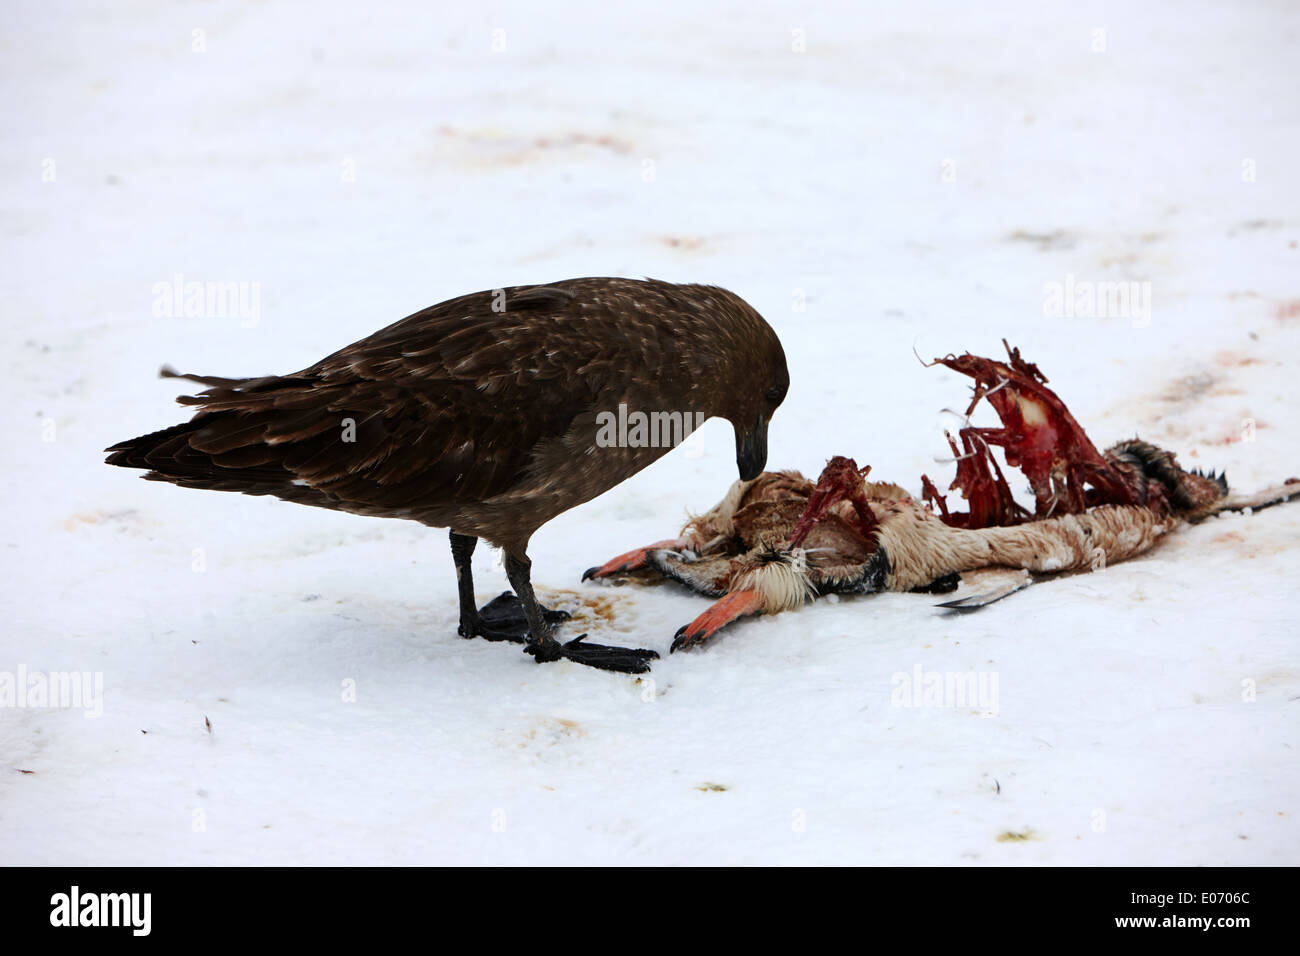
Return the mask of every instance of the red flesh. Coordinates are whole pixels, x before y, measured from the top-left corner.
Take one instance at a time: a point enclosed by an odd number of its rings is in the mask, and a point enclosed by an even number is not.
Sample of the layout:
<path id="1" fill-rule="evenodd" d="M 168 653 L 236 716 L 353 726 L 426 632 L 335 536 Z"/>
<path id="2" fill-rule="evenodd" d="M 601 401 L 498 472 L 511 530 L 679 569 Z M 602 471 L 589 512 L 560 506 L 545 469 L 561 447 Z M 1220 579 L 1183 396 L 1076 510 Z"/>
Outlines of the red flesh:
<path id="1" fill-rule="evenodd" d="M 1007 346 L 1010 364 L 968 354 L 941 358 L 936 361 L 975 380 L 974 396 L 967 412 L 968 416 L 982 398 L 991 404 L 1001 420 L 1001 428 L 962 428 L 963 453 L 957 453 L 955 443 L 949 440 L 959 458 L 954 488 L 959 488 L 970 503 L 969 514 L 949 513 L 928 481 L 927 497 L 940 505 L 941 518 L 950 525 L 969 528 L 1020 523 L 1030 517 L 1012 500 L 1010 491 L 987 445 L 1003 447 L 1008 465 L 1023 470 L 1036 496 L 1036 517 L 1081 512 L 1098 503 L 1134 504 L 1139 502 L 1120 474 L 1108 464 L 1056 394 L 1046 387 L 1047 380 L 1035 365 L 1022 359 L 1018 350 Z M 1085 495 L 1085 483 L 1094 490 Z"/>
<path id="2" fill-rule="evenodd" d="M 832 506 L 842 500 L 848 499 L 853 505 L 856 528 L 868 542 L 879 524 L 867 501 L 865 491 L 865 478 L 870 471 L 870 465 L 859 469 L 854 460 L 836 455 L 826 465 L 813 492 L 790 537 L 790 548 L 799 548 L 815 524 L 823 518 Z"/>

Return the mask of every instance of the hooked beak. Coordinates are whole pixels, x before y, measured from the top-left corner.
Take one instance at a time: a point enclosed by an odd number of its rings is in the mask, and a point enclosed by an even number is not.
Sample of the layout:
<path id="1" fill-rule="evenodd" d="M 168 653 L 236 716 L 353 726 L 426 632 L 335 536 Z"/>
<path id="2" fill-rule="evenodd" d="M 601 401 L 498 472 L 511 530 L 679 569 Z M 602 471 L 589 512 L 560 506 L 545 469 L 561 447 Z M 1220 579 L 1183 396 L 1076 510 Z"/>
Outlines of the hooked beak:
<path id="1" fill-rule="evenodd" d="M 737 464 L 741 480 L 749 481 L 757 477 L 765 468 L 767 457 L 767 436 L 768 422 L 760 412 L 752 427 L 744 433 L 736 427 Z"/>

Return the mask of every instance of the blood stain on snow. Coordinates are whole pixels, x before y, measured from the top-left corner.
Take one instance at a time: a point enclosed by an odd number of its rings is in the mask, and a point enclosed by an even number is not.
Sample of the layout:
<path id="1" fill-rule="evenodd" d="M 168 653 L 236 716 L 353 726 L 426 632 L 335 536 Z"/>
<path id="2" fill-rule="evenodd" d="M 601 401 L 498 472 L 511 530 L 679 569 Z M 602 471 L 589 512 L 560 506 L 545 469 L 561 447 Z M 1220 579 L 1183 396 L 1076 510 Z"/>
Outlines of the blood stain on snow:
<path id="1" fill-rule="evenodd" d="M 999 834 L 996 838 L 998 842 L 1009 843 L 1013 843 L 1035 841 L 1039 841 L 1043 839 L 1034 829 L 1027 827 L 1020 831 L 1015 831 L 1009 830 Z"/>
<path id="2" fill-rule="evenodd" d="M 1276 313 L 1277 320 L 1287 320 L 1300 318 L 1300 298 L 1279 303 Z"/>
<path id="3" fill-rule="evenodd" d="M 566 631 L 589 626 L 627 630 L 633 617 L 628 606 L 628 598 L 618 593 L 582 593 L 567 589 L 549 589 L 539 590 L 539 598 L 549 606 L 569 612 L 573 616 L 565 625 Z"/>
<path id="4" fill-rule="evenodd" d="M 563 741 L 586 736 L 586 731 L 577 721 L 553 716 L 547 716 L 535 720 L 518 744 L 519 749 L 524 749 L 534 745 L 554 745 Z"/>

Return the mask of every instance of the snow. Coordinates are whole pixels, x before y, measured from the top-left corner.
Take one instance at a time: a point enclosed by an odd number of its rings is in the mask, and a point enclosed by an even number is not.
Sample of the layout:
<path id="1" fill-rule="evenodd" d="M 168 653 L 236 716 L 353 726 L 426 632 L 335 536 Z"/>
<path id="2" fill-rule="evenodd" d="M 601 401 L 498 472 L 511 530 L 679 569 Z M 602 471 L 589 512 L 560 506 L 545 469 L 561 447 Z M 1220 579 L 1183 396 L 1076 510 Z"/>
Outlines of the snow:
<path id="1" fill-rule="evenodd" d="M 686 510 L 711 507 L 736 476 L 729 426 L 715 420 L 651 469 L 540 530 L 530 547 L 540 591 L 575 610 L 592 639 L 660 649 L 650 683 L 564 663 L 538 667 L 515 648 L 455 637 L 456 585 L 443 532 L 147 482 L 100 463 L 105 445 L 184 420 L 159 365 L 221 376 L 288 372 L 425 305 L 476 289 L 602 274 L 712 282 L 735 290 L 767 316 L 786 344 L 793 387 L 772 425 L 769 466 L 813 473 L 840 453 L 911 489 L 950 477 L 942 434 L 969 393 L 961 376 L 916 361 L 955 350 L 997 356 L 1004 337 L 1040 366 L 1099 445 L 1138 433 L 1249 491 L 1300 473 L 1300 412 L 1293 394 L 1300 330 L 1299 101 L 1293 91 L 1300 13 L 1291 5 L 1035 3 L 981 5 L 740 3 L 415 5 L 118 3 L 100 10 L 58 1 L 12 9 L 0 44 L 2 245 L 4 577 L 0 671 L 102 673 L 102 717 L 71 707 L 0 708 L 0 859 L 12 864 L 469 863 L 1292 864 L 1300 863 L 1296 585 L 1300 507 L 1287 506 L 1176 530 L 1147 558 L 1035 586 L 971 616 L 947 616 L 916 594 L 847 599 L 741 624 L 702 651 L 667 656 L 673 632 L 707 605 L 676 587 L 618 589 L 578 583 L 583 568 L 676 532 Z M 1045 289 L 1149 281 L 1150 316 L 1050 317 Z M 158 302 L 176 279 L 242 283 L 243 313 L 195 318 Z M 938 707 L 919 684 L 981 678 L 985 699 Z M 508 586 L 484 546 L 474 568 L 484 601 Z"/>

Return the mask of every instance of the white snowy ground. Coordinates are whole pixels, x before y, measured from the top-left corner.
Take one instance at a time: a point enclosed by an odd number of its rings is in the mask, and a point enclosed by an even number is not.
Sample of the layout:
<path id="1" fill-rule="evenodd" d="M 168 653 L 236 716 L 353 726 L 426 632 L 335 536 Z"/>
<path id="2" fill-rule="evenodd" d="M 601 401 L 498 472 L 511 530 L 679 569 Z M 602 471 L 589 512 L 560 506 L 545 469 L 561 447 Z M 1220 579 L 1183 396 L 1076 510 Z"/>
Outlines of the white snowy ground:
<path id="1" fill-rule="evenodd" d="M 0 708 L 0 861 L 8 863 L 567 863 L 1294 864 L 1300 861 L 1300 658 L 1296 624 L 1300 505 L 1183 529 L 1147 559 L 1041 585 L 970 617 L 947 617 L 913 594 L 854 599 L 742 624 L 701 652 L 663 657 L 649 684 L 564 663 L 539 668 L 515 648 L 457 639 L 453 571 L 442 531 L 142 482 L 101 462 L 104 446 L 184 419 L 158 365 L 227 376 L 290 371 L 424 305 L 467 291 L 583 275 L 640 275 L 729 286 L 765 313 L 784 340 L 794 384 L 773 425 L 769 465 L 815 472 L 837 452 L 915 490 L 923 471 L 946 483 L 942 408 L 964 404 L 967 381 L 915 359 L 963 349 L 998 356 L 1004 336 L 1039 364 L 1099 445 L 1137 433 L 1249 490 L 1300 473 L 1300 414 L 1293 393 L 1300 345 L 1299 14 L 1291 3 L 973 5 L 674 2 L 609 10 L 605 4 L 464 3 L 462 10 L 341 3 L 14 3 L 0 35 L 0 266 L 3 327 L 3 672 L 102 671 L 102 717 L 71 709 Z M 659 648 L 707 603 L 676 589 L 579 586 L 584 567 L 676 531 L 685 510 L 709 507 L 736 477 L 729 426 L 712 421 L 686 449 L 539 531 L 531 548 L 539 588 L 577 609 L 594 638 Z M 258 319 L 154 317 L 153 285 L 184 277 L 261 283 Z M 1151 282 L 1151 319 L 1045 317 L 1044 285 L 1078 280 Z M 997 675 L 997 706 L 892 707 L 893 676 L 913 672 Z M 483 600 L 507 586 L 483 547 L 474 566 Z"/>

